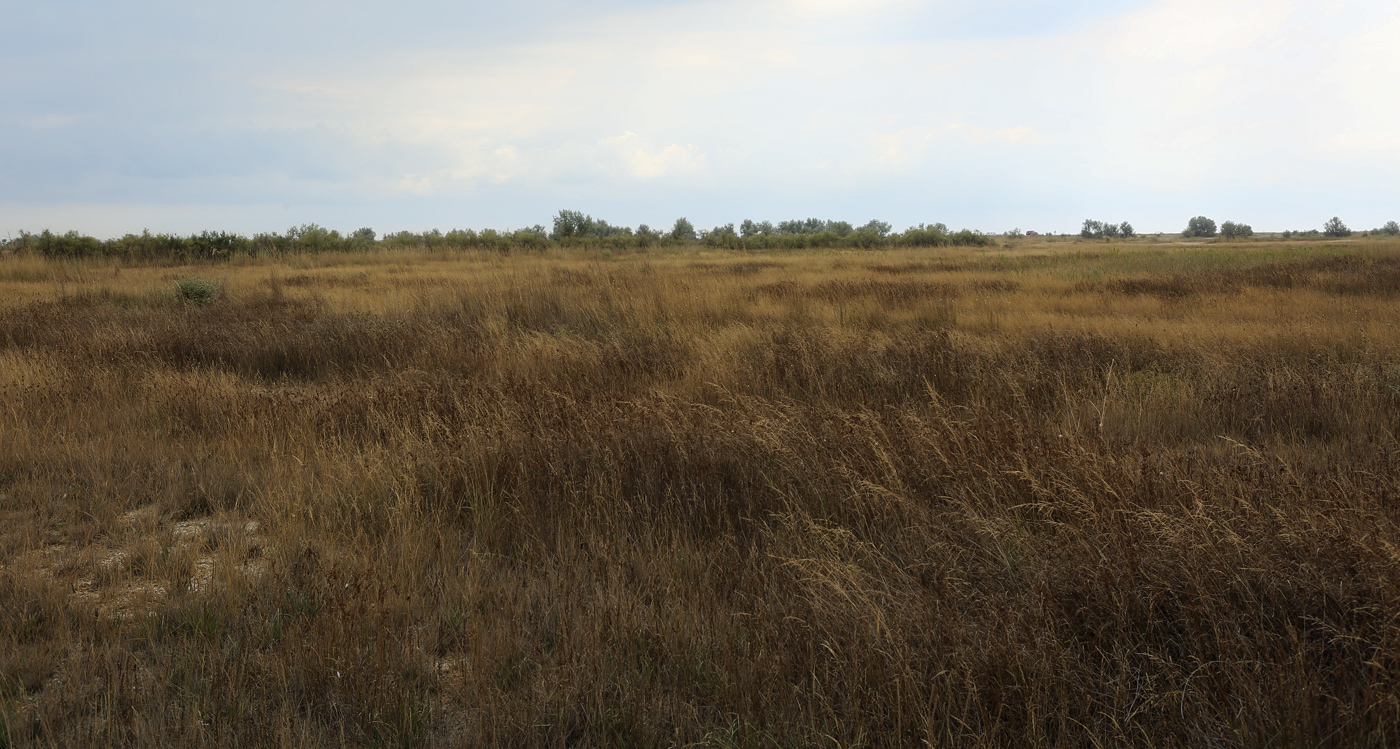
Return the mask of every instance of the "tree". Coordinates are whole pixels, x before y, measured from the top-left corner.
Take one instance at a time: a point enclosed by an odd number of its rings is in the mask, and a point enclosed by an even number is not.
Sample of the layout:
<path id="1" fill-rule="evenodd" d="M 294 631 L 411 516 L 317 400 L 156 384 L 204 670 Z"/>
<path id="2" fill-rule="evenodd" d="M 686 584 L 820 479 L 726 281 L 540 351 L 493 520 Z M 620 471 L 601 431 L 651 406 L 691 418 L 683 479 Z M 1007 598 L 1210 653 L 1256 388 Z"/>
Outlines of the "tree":
<path id="1" fill-rule="evenodd" d="M 356 230 L 351 236 L 353 239 L 374 242 L 376 239 L 376 233 L 372 228 L 364 227 Z"/>
<path id="2" fill-rule="evenodd" d="M 554 220 L 554 227 L 551 238 L 557 241 L 569 238 L 606 238 L 616 236 L 629 236 L 633 233 L 630 227 L 614 226 L 603 220 L 594 218 L 577 211 L 561 210 Z"/>
<path id="3" fill-rule="evenodd" d="M 1200 237 L 1204 238 L 1215 237 L 1217 230 L 1216 222 L 1204 216 L 1198 216 L 1189 220 L 1186 230 L 1182 232 L 1182 237 Z"/>
<path id="4" fill-rule="evenodd" d="M 693 240 L 697 239 L 697 234 L 692 224 L 686 218 L 682 217 L 677 219 L 670 234 L 671 238 L 677 240 Z"/>
<path id="5" fill-rule="evenodd" d="M 756 222 L 750 219 L 746 219 L 741 223 L 739 231 L 740 235 L 746 238 L 760 235 L 767 236 L 775 233 L 775 228 L 771 221 Z"/>
<path id="6" fill-rule="evenodd" d="M 892 227 L 889 223 L 873 219 L 866 224 L 860 227 L 857 231 L 873 233 L 882 238 L 888 235 L 891 231 Z"/>
<path id="7" fill-rule="evenodd" d="M 1120 237 L 1128 238 L 1137 235 L 1131 223 L 1125 222 L 1120 224 L 1116 223 L 1091 220 L 1086 219 L 1080 233 L 1081 237 L 1087 239 L 1110 239 Z"/>
<path id="8" fill-rule="evenodd" d="M 1231 240 L 1253 236 L 1254 231 L 1250 225 L 1229 221 L 1225 221 L 1220 228 L 1221 237 L 1227 240 Z"/>
<path id="9" fill-rule="evenodd" d="M 1352 232 L 1339 218 L 1335 216 L 1325 223 L 1323 232 L 1326 236 L 1335 238 L 1351 236 Z"/>
<path id="10" fill-rule="evenodd" d="M 1400 235 L 1400 224 L 1393 220 L 1386 223 L 1378 232 L 1384 234 L 1391 236 L 1396 236 Z"/>
<path id="11" fill-rule="evenodd" d="M 593 218 L 578 211 L 568 210 L 561 210 L 553 220 L 553 232 L 551 238 L 557 241 L 571 237 L 584 237 L 592 233 L 594 222 Z"/>

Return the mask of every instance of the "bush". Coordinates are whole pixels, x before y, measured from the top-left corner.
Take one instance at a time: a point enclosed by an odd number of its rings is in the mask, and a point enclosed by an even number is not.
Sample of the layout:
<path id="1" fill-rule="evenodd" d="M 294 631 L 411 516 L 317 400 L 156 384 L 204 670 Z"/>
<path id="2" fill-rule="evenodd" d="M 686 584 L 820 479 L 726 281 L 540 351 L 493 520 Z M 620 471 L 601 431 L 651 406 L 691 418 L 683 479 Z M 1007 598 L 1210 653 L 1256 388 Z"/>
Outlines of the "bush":
<path id="1" fill-rule="evenodd" d="M 1352 232 L 1346 224 L 1342 222 L 1340 218 L 1335 216 L 1325 223 L 1323 232 L 1326 236 L 1334 238 L 1351 236 Z"/>
<path id="2" fill-rule="evenodd" d="M 944 246 L 950 244 L 947 227 L 941 223 L 930 225 L 921 224 L 916 227 L 911 227 L 898 237 L 900 244 L 911 246 Z"/>
<path id="3" fill-rule="evenodd" d="M 219 285 L 215 282 L 195 277 L 187 277 L 176 282 L 176 296 L 183 301 L 202 306 L 214 300 L 220 290 Z"/>
<path id="4" fill-rule="evenodd" d="M 1400 224 L 1395 221 L 1389 221 L 1381 228 L 1374 233 L 1392 236 L 1396 236 L 1400 235 Z"/>
<path id="5" fill-rule="evenodd" d="M 1188 238 L 1195 237 L 1208 238 L 1216 236 L 1217 228 L 1215 221 L 1203 216 L 1198 216 L 1189 220 L 1187 228 L 1182 232 L 1182 236 Z"/>

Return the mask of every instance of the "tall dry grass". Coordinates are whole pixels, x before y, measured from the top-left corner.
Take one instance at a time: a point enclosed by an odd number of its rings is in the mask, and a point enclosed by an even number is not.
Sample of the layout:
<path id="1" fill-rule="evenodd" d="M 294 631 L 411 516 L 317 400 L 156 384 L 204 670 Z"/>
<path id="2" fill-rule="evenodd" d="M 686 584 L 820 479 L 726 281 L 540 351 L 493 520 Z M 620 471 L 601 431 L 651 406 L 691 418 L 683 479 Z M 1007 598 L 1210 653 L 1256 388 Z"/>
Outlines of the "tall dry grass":
<path id="1" fill-rule="evenodd" d="M 1400 742 L 1400 444 L 1400 243 L 1308 247 L 837 253 L 785 256 L 661 253 L 606 259 L 585 255 L 371 254 L 170 268 L 0 259 L 0 625 L 0 740 L 13 745 L 234 745 L 1187 746 L 1389 746 Z M 174 282 L 194 275 L 219 285 L 208 305 L 182 301 Z"/>

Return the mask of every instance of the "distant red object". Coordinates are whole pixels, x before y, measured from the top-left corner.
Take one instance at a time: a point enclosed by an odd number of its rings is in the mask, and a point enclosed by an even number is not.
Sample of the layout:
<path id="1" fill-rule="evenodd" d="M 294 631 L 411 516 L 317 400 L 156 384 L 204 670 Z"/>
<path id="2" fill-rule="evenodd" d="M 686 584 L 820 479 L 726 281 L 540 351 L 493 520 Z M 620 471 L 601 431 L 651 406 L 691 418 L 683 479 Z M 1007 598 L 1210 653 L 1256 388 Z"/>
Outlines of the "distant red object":
<path id="1" fill-rule="evenodd" d="M 1039 232 L 1033 231 L 1028 231 L 1024 233 L 1027 236 L 1040 236 Z"/>

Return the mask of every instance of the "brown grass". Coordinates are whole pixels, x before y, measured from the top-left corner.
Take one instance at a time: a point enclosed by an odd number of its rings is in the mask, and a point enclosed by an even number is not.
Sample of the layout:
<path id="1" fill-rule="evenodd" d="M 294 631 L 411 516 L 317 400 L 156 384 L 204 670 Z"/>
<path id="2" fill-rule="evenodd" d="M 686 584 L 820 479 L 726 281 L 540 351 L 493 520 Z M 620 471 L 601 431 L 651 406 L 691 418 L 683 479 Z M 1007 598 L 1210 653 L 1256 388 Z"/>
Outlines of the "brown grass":
<path id="1" fill-rule="evenodd" d="M 1308 247 L 894 252 L 770 255 L 658 253 L 607 259 L 584 255 L 370 254 L 174 268 L 0 259 L 0 745 L 67 745 L 1022 746 L 1390 746 L 1400 743 L 1400 317 L 1400 243 Z M 173 282 L 193 274 L 221 283 L 221 294 L 205 307 L 178 301 Z"/>

